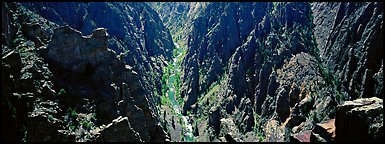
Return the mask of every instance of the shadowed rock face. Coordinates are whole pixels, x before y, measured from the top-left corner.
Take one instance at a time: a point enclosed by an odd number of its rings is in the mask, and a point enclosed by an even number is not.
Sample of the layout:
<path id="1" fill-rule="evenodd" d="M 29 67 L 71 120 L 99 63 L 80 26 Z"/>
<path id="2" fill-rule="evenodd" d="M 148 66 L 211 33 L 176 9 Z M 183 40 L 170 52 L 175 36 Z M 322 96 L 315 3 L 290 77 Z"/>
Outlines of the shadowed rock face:
<path id="1" fill-rule="evenodd" d="M 125 62 L 117 57 L 116 53 L 107 48 L 108 36 L 106 29 L 100 28 L 94 30 L 91 36 L 84 36 L 79 32 L 67 26 L 55 29 L 47 48 L 47 57 L 61 69 L 69 70 L 75 74 L 86 75 L 84 80 L 77 79 L 83 81 L 86 87 L 87 83 L 98 82 L 98 84 L 92 84 L 87 88 L 91 91 L 97 91 L 90 94 L 91 98 L 96 100 L 96 113 L 101 123 L 105 124 L 110 122 L 119 115 L 128 116 L 130 117 L 129 121 L 134 124 L 133 129 L 133 133 L 137 132 L 140 134 L 127 137 L 122 136 L 119 138 L 106 138 L 105 141 L 125 141 L 135 136 L 138 138 L 131 141 L 149 141 L 158 137 L 165 137 L 163 132 L 157 132 L 155 112 L 149 110 L 148 101 L 141 95 L 131 95 L 131 92 L 135 92 L 138 88 L 135 83 L 140 83 L 137 79 L 137 74 L 126 68 Z M 83 89 L 71 88 L 73 94 L 82 93 Z M 120 136 L 106 131 L 101 135 Z M 120 88 L 113 89 L 111 82 Z M 72 83 L 63 79 L 62 83 Z M 153 128 L 156 133 L 150 133 Z M 62 70 L 57 73 L 63 73 Z M 120 93 L 118 91 L 127 91 Z M 129 101 L 129 98 L 134 99 Z M 136 105 L 136 107 L 131 105 Z"/>
<path id="2" fill-rule="evenodd" d="M 2 10 L 8 12 L 2 14 L 7 22 L 3 29 L 3 40 L 11 39 L 9 43 L 4 43 L 3 50 L 2 64 L 4 81 L 2 87 L 7 90 L 2 93 L 5 103 L 2 103 L 3 116 L 8 118 L 2 125 L 9 123 L 15 130 L 9 134 L 16 134 L 10 141 L 69 141 L 164 141 L 168 139 L 163 129 L 159 124 L 157 104 L 159 95 L 155 92 L 160 90 L 160 78 L 164 61 L 171 57 L 170 51 L 174 46 L 167 30 L 163 26 L 155 12 L 147 6 L 140 3 L 133 4 L 105 3 L 4 3 Z M 130 27 L 123 31 L 115 28 L 122 28 L 112 23 L 106 28 L 97 28 L 102 25 L 108 25 L 107 19 L 101 19 L 106 13 L 115 14 L 111 19 L 123 21 L 125 25 Z M 113 125 L 128 124 L 129 132 L 112 126 L 107 129 L 101 125 L 109 125 Z M 99 6 L 105 9 L 99 16 L 90 16 Z M 70 19 L 86 13 L 91 14 L 85 19 Z M 125 13 L 132 18 L 125 17 L 120 12 L 123 8 L 132 10 Z M 119 117 L 124 117 L 117 123 L 112 121 Z M 123 135 L 116 135 L 117 131 L 127 134 Z M 63 11 L 62 7 L 56 6 L 63 6 L 68 9 Z M 76 7 L 81 9 L 72 11 Z M 82 34 L 91 34 L 86 37 Z M 23 138 L 27 130 L 27 136 Z M 107 137 L 101 138 L 104 134 Z M 35 12 L 30 11 L 32 8 Z"/>
<path id="3" fill-rule="evenodd" d="M 149 100 L 149 108 L 158 114 L 156 106 L 159 101 L 159 94 L 161 94 L 161 77 L 163 73 L 162 69 L 165 65 L 165 60 L 170 60 L 174 46 L 171 36 L 167 28 L 164 27 L 157 13 L 143 3 L 107 3 L 103 2 L 87 3 L 67 2 L 69 3 L 39 3 L 27 2 L 22 4 L 43 17 L 56 23 L 61 26 L 67 25 L 81 32 L 85 35 L 90 35 L 94 29 L 101 27 L 106 28 L 109 35 L 108 46 L 111 49 L 124 60 L 126 64 L 132 66 L 134 71 L 141 75 L 138 78 L 141 85 L 138 90 L 132 91 L 134 95 L 141 95 L 145 97 Z"/>
<path id="4" fill-rule="evenodd" d="M 296 54 L 305 53 L 309 53 L 315 48 L 312 40 L 311 29 L 310 5 L 307 3 L 281 3 L 277 4 L 269 3 L 209 3 L 201 7 L 201 11 L 196 13 L 199 15 L 192 22 L 192 28 L 189 37 L 187 53 L 184 60 L 184 73 L 182 76 L 182 81 L 181 96 L 185 98 L 183 113 L 189 111 L 192 104 L 199 103 L 198 99 L 203 96 L 210 90 L 209 86 L 219 81 L 220 87 L 219 93 L 215 97 L 223 100 L 212 102 L 215 105 L 221 105 L 223 110 L 227 110 L 225 118 L 231 115 L 237 115 L 234 119 L 236 125 L 242 125 L 241 131 L 246 132 L 251 131 L 255 123 L 259 125 L 265 125 L 266 121 L 275 114 L 279 116 L 282 123 L 291 115 L 290 109 L 295 107 L 295 104 L 300 101 L 299 94 L 303 99 L 310 89 L 310 85 L 301 89 L 302 83 L 307 80 L 298 80 L 303 77 L 311 74 L 318 75 L 318 71 L 317 66 L 310 66 L 312 71 L 308 73 L 304 72 L 293 78 L 284 75 L 287 71 L 282 72 L 277 77 L 277 69 L 279 69 Z M 293 76 L 301 68 L 318 62 L 310 54 L 308 59 L 313 59 L 311 64 L 305 62 L 300 67 L 296 67 L 291 70 Z M 264 118 L 257 122 L 255 120 L 257 114 Z M 296 126 L 304 120 L 297 120 Z M 279 97 L 274 96 L 281 92 Z M 207 113 L 201 110 L 202 114 Z"/>
<path id="5" fill-rule="evenodd" d="M 48 44 L 47 48 L 48 50 L 48 58 L 52 60 L 55 63 L 57 63 L 64 68 L 70 70 L 74 72 L 82 73 L 86 71 L 87 65 L 92 68 L 102 63 L 104 63 L 110 59 L 111 55 L 116 55 L 112 51 L 108 51 L 107 47 L 108 41 L 108 34 L 106 33 L 106 29 L 101 28 L 95 29 L 92 35 L 87 37 L 82 37 L 82 33 L 79 32 L 67 26 L 62 28 L 54 30 L 51 40 Z M 114 59 L 110 60 L 114 61 Z"/>

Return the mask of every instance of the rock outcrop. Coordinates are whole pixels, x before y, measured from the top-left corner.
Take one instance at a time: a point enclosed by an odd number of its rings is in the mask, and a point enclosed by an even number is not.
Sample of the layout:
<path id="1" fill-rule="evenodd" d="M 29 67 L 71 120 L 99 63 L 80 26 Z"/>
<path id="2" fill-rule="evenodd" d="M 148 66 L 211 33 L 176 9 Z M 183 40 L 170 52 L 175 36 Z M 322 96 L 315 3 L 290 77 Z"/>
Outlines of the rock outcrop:
<path id="1" fill-rule="evenodd" d="M 307 131 L 303 131 L 299 133 L 295 134 L 290 137 L 290 142 L 310 142 L 310 139 L 312 131 L 310 130 L 305 130 Z"/>
<path id="2" fill-rule="evenodd" d="M 102 130 L 100 131 L 102 139 L 105 142 L 139 142 L 141 141 L 139 133 L 135 132 L 132 128 L 129 122 L 127 117 L 121 118 L 123 117 L 118 117 L 118 118 L 114 120 Z"/>
<path id="3" fill-rule="evenodd" d="M 366 2 L 356 3 L 314 3 L 312 4 L 315 29 L 314 35 L 317 42 L 320 53 L 331 72 L 334 76 L 335 81 L 339 81 L 335 85 L 342 95 L 341 98 L 353 100 L 354 99 L 376 96 L 377 97 L 383 98 L 384 94 L 382 84 L 376 82 L 383 77 L 377 74 L 383 73 L 381 68 L 383 67 L 383 43 L 379 42 L 383 40 L 383 2 Z"/>
<path id="4" fill-rule="evenodd" d="M 336 135 L 335 132 L 335 119 L 331 119 L 317 124 L 312 131 L 310 139 L 311 142 L 334 142 L 335 140 Z"/>
<path id="5" fill-rule="evenodd" d="M 336 118 L 335 122 L 336 134 L 335 141 L 338 142 L 344 141 L 353 142 L 361 142 L 366 141 L 377 142 L 384 141 L 383 122 L 383 100 L 376 97 L 368 98 L 357 99 L 353 101 L 346 101 L 341 105 L 337 107 Z"/>
<path id="6" fill-rule="evenodd" d="M 169 139 L 159 123 L 157 106 L 159 102 L 157 98 L 160 91 L 160 79 L 164 60 L 170 59 L 171 50 L 174 46 L 166 28 L 162 24 L 154 11 L 147 6 L 140 3 L 132 4 L 108 3 L 2 3 L 3 18 L 6 22 L 3 28 L 2 39 L 8 43 L 2 43 L 3 50 L 2 63 L 2 86 L 3 90 L 2 116 L 7 121 L 2 121 L 2 136 L 12 135 L 8 141 L 123 141 L 165 141 Z M 123 32 L 113 24 L 109 26 L 105 19 L 101 19 L 100 14 L 94 15 L 99 6 L 108 9 L 101 14 L 109 14 L 114 21 L 124 21 L 125 25 L 130 27 Z M 113 133 L 123 129 L 116 129 L 113 125 L 121 125 L 131 128 L 122 130 L 127 135 L 117 135 Z M 116 7 L 129 9 L 132 11 L 126 11 L 134 20 L 122 16 Z M 99 125 L 111 125 L 104 131 L 100 131 Z M 85 19 L 70 19 L 79 15 L 86 14 Z M 3 131 L 6 124 L 11 131 L 7 134 Z M 110 29 L 99 28 L 100 25 L 108 25 Z M 64 11 L 58 6 L 64 6 L 69 9 Z M 83 7 L 78 10 L 70 11 L 78 6 Z M 116 122 L 117 117 L 124 117 Z M 82 35 L 88 32 L 89 36 Z M 152 72 L 156 75 L 148 75 Z"/>
<path id="7" fill-rule="evenodd" d="M 163 73 L 163 69 L 166 60 L 170 60 L 172 55 L 172 51 L 175 47 L 167 28 L 162 23 L 157 13 L 144 3 L 76 3 L 72 2 L 66 3 L 41 3 L 27 2 L 22 4 L 33 11 L 45 18 L 56 23 L 61 26 L 67 25 L 87 35 L 91 34 L 93 30 L 99 27 L 106 28 L 109 34 L 108 43 L 108 47 L 112 50 L 132 68 L 139 76 L 136 77 L 139 81 L 137 88 L 132 90 L 131 94 L 143 98 L 140 100 L 138 99 L 135 101 L 143 103 L 144 99 L 148 99 L 149 110 L 144 109 L 146 112 L 153 111 L 157 119 L 159 112 L 156 104 L 160 103 L 159 97 L 161 94 L 161 77 Z"/>
<path id="8" fill-rule="evenodd" d="M 92 35 L 85 37 L 79 32 L 67 26 L 55 29 L 51 39 L 47 46 L 47 56 L 51 63 L 56 65 L 56 73 L 66 74 L 72 77 L 71 80 L 60 79 L 71 91 L 71 94 L 76 95 L 85 91 L 89 91 L 87 96 L 82 98 L 87 98 L 94 99 L 96 103 L 96 115 L 100 124 L 107 124 L 112 121 L 118 116 L 126 116 L 131 118 L 128 120 L 134 124 L 132 127 L 141 137 L 132 140 L 149 141 L 166 134 L 157 130 L 155 113 L 149 109 L 149 102 L 140 95 L 131 95 L 132 92 L 137 90 L 140 83 L 138 76 L 135 71 L 130 70 L 123 60 L 118 58 L 114 51 L 107 48 L 108 44 L 108 35 L 105 29 L 101 28 L 95 29 Z M 107 141 L 126 141 L 128 138 L 108 138 Z M 68 86 L 69 83 L 78 83 L 77 87 Z M 98 82 L 93 85 L 88 83 Z M 65 72 L 62 70 L 68 70 L 71 72 Z M 156 135 L 150 132 L 155 131 Z M 109 136 L 115 136 L 113 134 Z"/>
<path id="9" fill-rule="evenodd" d="M 220 127 L 221 121 L 220 122 L 221 116 L 221 112 L 219 108 L 216 109 L 210 112 L 209 117 L 209 126 L 210 126 L 214 129 L 214 133 L 215 135 L 219 135 L 220 131 Z"/>
<path id="10" fill-rule="evenodd" d="M 113 59 L 112 55 L 117 55 L 110 50 L 109 52 L 107 48 L 108 44 L 108 34 L 105 32 L 108 30 L 101 28 L 95 29 L 91 36 L 87 37 L 82 37 L 82 33 L 79 32 L 73 29 L 68 26 L 55 30 L 47 47 L 48 51 L 48 58 L 52 60 L 53 63 L 57 63 L 59 67 L 60 66 L 73 72 L 82 73 L 86 72 L 92 75 L 92 71 L 91 69 L 107 61 L 116 61 L 116 59 Z"/>

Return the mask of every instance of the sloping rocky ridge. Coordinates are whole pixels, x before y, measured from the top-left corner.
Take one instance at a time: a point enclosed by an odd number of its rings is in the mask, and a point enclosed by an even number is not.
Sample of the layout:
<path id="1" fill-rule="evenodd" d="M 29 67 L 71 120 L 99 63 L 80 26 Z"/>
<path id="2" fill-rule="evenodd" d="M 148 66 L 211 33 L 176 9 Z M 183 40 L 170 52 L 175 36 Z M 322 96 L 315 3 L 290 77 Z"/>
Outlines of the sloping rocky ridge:
<path id="1" fill-rule="evenodd" d="M 142 89 L 139 91 L 145 91 L 144 96 L 149 100 L 151 110 L 158 111 L 155 104 L 159 102 L 157 95 L 161 93 L 161 85 L 162 67 L 165 66 L 164 61 L 171 59 L 172 53 L 174 46 L 170 35 L 168 31 L 163 25 L 157 13 L 143 3 L 80 3 L 73 2 L 65 3 L 46 3 L 24 3 L 23 4 L 43 17 L 61 25 L 67 24 L 85 34 L 90 34 L 92 30 L 98 27 L 106 28 L 109 32 L 110 36 L 108 46 L 124 59 L 128 65 L 132 66 L 137 73 L 141 74 L 140 81 Z"/>
<path id="2" fill-rule="evenodd" d="M 146 70 L 161 75 L 161 68 L 163 60 L 168 58 L 167 49 L 174 46 L 166 47 L 168 42 L 173 42 L 166 37 L 168 32 L 161 31 L 141 31 L 142 35 L 136 36 L 138 41 L 125 46 L 115 42 L 122 41 L 115 32 L 109 33 L 109 29 L 99 28 L 91 31 L 89 36 L 83 36 L 82 32 L 76 30 L 71 26 L 60 26 L 60 21 L 52 22 L 41 17 L 41 13 L 33 13 L 18 3 L 2 3 L 2 14 L 4 22 L 2 28 L 2 54 L 2 87 L 3 91 L 2 116 L 2 137 L 8 137 L 10 141 L 166 141 L 167 137 L 159 123 L 157 105 L 157 75 L 149 75 Z M 148 12 L 141 15 L 149 17 L 156 15 L 148 7 L 139 3 L 130 5 L 103 3 L 105 7 L 113 9 L 113 6 L 123 6 L 135 12 L 148 8 Z M 155 20 L 148 18 L 138 21 L 142 25 L 129 29 L 128 33 L 136 34 L 140 28 L 151 28 L 164 26 Z M 30 7 L 39 8 L 39 3 L 24 4 Z M 146 51 L 153 51 L 158 48 L 159 54 L 150 54 Z M 100 27 L 96 23 L 92 28 Z M 72 3 L 79 6 L 83 3 Z M 120 54 L 119 48 L 125 52 Z M 91 5 L 88 10 L 96 7 Z M 132 47 L 137 44 L 142 47 Z M 108 49 L 111 45 L 115 49 Z M 139 17 L 133 14 L 130 16 Z M 116 133 L 125 133 L 120 135 Z"/>
<path id="3" fill-rule="evenodd" d="M 183 47 L 186 47 L 188 39 L 189 31 L 191 31 L 191 23 L 196 15 L 197 17 L 197 12 L 200 12 L 203 7 L 208 3 L 205 2 L 148 2 L 147 4 L 153 8 L 159 15 L 164 24 L 170 31 L 173 35 L 172 34 L 174 41 L 175 41 Z"/>
<path id="4" fill-rule="evenodd" d="M 199 130 L 198 141 L 216 140 L 225 141 L 228 136 L 242 140 L 251 140 L 256 137 L 264 141 L 290 141 L 288 136 L 313 129 L 318 122 L 334 118 L 336 107 L 344 101 L 364 97 L 383 97 L 382 78 L 383 57 L 382 52 L 383 44 L 379 42 L 382 37 L 382 3 L 371 3 L 209 3 L 203 6 L 192 21 L 192 27 L 188 37 L 187 53 L 183 62 L 184 69 L 181 78 L 182 82 L 181 95 L 184 100 L 183 114 L 193 116 Z"/>

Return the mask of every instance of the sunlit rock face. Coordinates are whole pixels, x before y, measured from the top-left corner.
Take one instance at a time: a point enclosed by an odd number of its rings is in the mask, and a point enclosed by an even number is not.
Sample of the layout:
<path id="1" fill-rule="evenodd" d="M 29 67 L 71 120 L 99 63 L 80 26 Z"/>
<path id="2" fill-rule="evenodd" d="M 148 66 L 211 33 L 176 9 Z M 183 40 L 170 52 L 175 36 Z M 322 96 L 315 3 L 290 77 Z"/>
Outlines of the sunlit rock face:
<path id="1" fill-rule="evenodd" d="M 186 41 L 187 52 L 183 62 L 181 96 L 184 100 L 183 114 L 197 116 L 198 123 L 212 122 L 198 129 L 213 131 L 206 133 L 216 141 L 224 140 L 228 128 L 222 128 L 218 134 L 217 125 L 221 124 L 218 120 L 216 125 L 212 120 L 212 110 L 219 108 L 221 119 L 231 118 L 238 127 L 240 132 L 245 134 L 251 131 L 255 134 L 260 134 L 261 140 L 270 141 L 289 141 L 291 136 L 306 135 L 305 141 L 310 141 L 310 131 L 319 123 L 335 118 L 336 107 L 347 100 L 352 100 L 363 97 L 378 97 L 383 98 L 382 70 L 383 60 L 383 44 L 379 42 L 382 37 L 383 5 L 379 2 L 361 2 L 303 3 L 299 2 L 277 3 L 249 3 L 200 3 L 193 6 L 184 3 L 152 4 L 168 25 L 179 16 L 185 18 L 188 34 Z M 234 138 L 248 139 L 247 137 L 230 135 Z M 270 129 L 277 127 L 281 127 L 276 130 Z M 194 18 L 187 18 L 192 14 Z M 181 8 L 186 9 L 180 13 Z"/>
<path id="2" fill-rule="evenodd" d="M 383 2 L 377 2 L 194 2 L 190 3 L 184 2 L 132 2 L 128 3 L 110 2 L 2 2 L 2 136 L 8 141 L 82 142 L 91 141 L 101 142 L 108 141 L 140 141 L 144 142 L 157 141 L 286 141 L 314 142 L 353 141 L 383 141 L 382 101 L 383 97 Z"/>

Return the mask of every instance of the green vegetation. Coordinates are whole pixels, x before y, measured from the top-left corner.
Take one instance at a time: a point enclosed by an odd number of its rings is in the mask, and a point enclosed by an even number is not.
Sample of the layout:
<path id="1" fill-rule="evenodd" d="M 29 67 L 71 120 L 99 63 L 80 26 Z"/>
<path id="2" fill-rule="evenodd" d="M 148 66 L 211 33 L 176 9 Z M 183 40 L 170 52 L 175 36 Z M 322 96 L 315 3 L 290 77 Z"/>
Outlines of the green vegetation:
<path id="1" fill-rule="evenodd" d="M 66 92 L 64 89 L 60 89 L 58 93 L 59 96 L 61 96 L 67 93 Z"/>
<path id="2" fill-rule="evenodd" d="M 173 51 L 173 63 L 169 62 L 167 66 L 163 68 L 162 83 L 162 88 L 161 93 L 162 91 L 161 103 L 162 105 L 166 104 L 171 104 L 171 102 L 169 103 L 170 99 L 176 99 L 179 105 L 183 105 L 183 100 L 180 96 L 181 81 L 180 78 L 181 74 L 180 73 L 181 69 L 180 66 L 183 60 L 183 58 L 186 52 L 187 51 L 177 46 Z M 173 93 L 169 93 L 168 98 L 166 94 L 167 92 L 172 89 L 173 89 Z"/>
<path id="3" fill-rule="evenodd" d="M 170 63 L 166 68 L 165 66 L 163 70 L 162 81 L 162 88 L 161 93 L 162 91 L 161 101 L 161 105 L 166 105 L 170 106 L 171 104 L 170 100 L 166 93 L 168 92 L 170 88 L 169 89 L 169 84 L 170 70 L 174 68 L 173 67 Z"/>
<path id="4" fill-rule="evenodd" d="M 220 84 L 219 83 L 213 83 L 210 87 L 211 88 L 210 91 L 205 95 L 212 96 L 214 92 L 217 92 L 219 87 L 220 87 Z M 213 84 L 215 85 L 213 86 L 212 87 Z"/>
<path id="5" fill-rule="evenodd" d="M 181 126 L 182 126 L 181 141 L 193 141 L 194 137 L 191 137 L 192 133 L 189 123 L 185 118 L 180 112 L 180 108 L 183 104 L 183 100 L 180 96 L 180 90 L 181 84 L 180 75 L 180 67 L 185 51 L 183 52 L 182 48 L 181 48 L 177 46 L 175 50 L 174 48 L 173 55 L 173 61 L 168 62 L 167 66 L 163 67 L 163 71 L 161 83 L 162 85 L 160 101 L 160 106 L 165 106 L 169 108 L 170 108 L 171 112 L 172 115 L 177 116 L 178 121 Z M 180 107 L 176 110 L 175 107 Z"/>
<path id="6" fill-rule="evenodd" d="M 329 69 L 330 68 L 321 63 L 318 64 L 320 65 L 318 65 L 322 75 L 327 84 L 333 88 L 333 92 L 335 92 L 331 95 L 333 100 L 339 105 L 341 102 L 345 100 L 345 98 L 343 97 L 338 89 L 339 88 L 341 84 L 337 77 L 335 77 L 333 71 Z"/>
<path id="7" fill-rule="evenodd" d="M 218 83 L 214 83 L 209 87 L 209 91 L 205 94 L 203 94 L 203 97 L 199 98 L 201 99 L 197 101 L 200 102 L 207 101 L 211 102 L 215 101 L 216 97 L 215 93 L 218 92 L 219 87 L 220 89 L 220 84 Z"/>
<path id="8" fill-rule="evenodd" d="M 310 112 L 309 118 L 311 118 L 312 119 L 314 123 L 318 123 L 322 121 L 323 120 L 323 116 L 318 114 L 314 111 L 311 113 Z"/>
<path id="9" fill-rule="evenodd" d="M 319 53 L 318 50 L 319 52 L 318 48 L 315 47 L 314 50 L 315 55 L 312 55 L 316 57 L 318 64 L 318 65 L 320 72 L 322 75 L 328 86 L 332 87 L 334 93 L 331 95 L 333 100 L 339 105 L 341 101 L 342 101 L 345 99 L 341 96 L 340 91 L 338 91 L 338 87 L 340 87 L 340 82 L 336 76 L 335 78 L 333 71 L 327 66 L 326 65 L 318 53 Z"/>
<path id="10" fill-rule="evenodd" d="M 15 38 L 12 42 L 12 45 L 15 46 L 19 45 L 22 41 L 25 41 L 24 38 L 20 37 Z"/>
<path id="11" fill-rule="evenodd" d="M 88 115 L 80 121 L 80 123 L 83 128 L 88 130 L 95 126 L 96 125 L 92 122 L 97 120 L 96 119 L 95 117 L 96 117 L 95 113 L 92 113 Z"/>
<path id="12" fill-rule="evenodd" d="M 76 119 L 78 115 L 78 114 L 74 109 L 70 108 L 69 108 L 67 112 L 68 114 L 69 112 L 69 116 L 72 118 L 75 118 Z"/>
<path id="13" fill-rule="evenodd" d="M 257 134 L 257 135 L 259 142 L 262 142 L 264 139 L 264 137 L 262 133 L 258 124 L 260 118 L 259 115 L 258 116 L 255 112 L 254 115 L 255 113 L 254 122 L 253 132 L 256 134 Z"/>
<path id="14" fill-rule="evenodd" d="M 344 99 L 338 89 L 340 87 L 341 83 L 338 79 L 339 78 L 335 77 L 333 71 L 327 65 L 320 55 L 320 54 L 316 40 L 315 35 L 314 37 L 314 32 L 310 30 L 307 30 L 306 32 L 308 36 L 310 36 L 312 41 L 311 42 L 307 44 L 310 48 L 309 51 L 310 54 L 316 58 L 320 72 L 322 75 L 328 86 L 332 87 L 334 92 L 331 96 L 334 101 L 339 105 Z M 312 13 L 309 13 L 309 18 L 311 23 L 310 25 L 310 29 L 314 29 L 315 25 L 313 22 L 314 17 L 313 17 Z"/>
<path id="15" fill-rule="evenodd" d="M 78 114 L 74 108 L 69 108 L 67 111 L 66 115 L 64 117 L 64 123 L 68 124 L 66 126 L 70 132 L 75 133 L 77 141 L 82 141 L 82 142 L 90 140 L 91 136 L 91 131 L 97 127 L 96 124 L 96 115 L 94 112 L 90 113 L 80 113 Z"/>
<path id="16" fill-rule="evenodd" d="M 167 97 L 165 96 L 167 95 L 162 95 L 161 98 L 161 105 L 164 105 L 171 106 L 171 102 L 169 98 Z"/>
<path id="17" fill-rule="evenodd" d="M 198 101 L 197 99 L 198 105 L 205 106 L 203 107 L 207 109 L 203 109 L 203 114 L 206 115 L 209 110 L 208 108 L 214 107 L 216 107 L 211 105 L 214 104 L 219 104 L 215 102 L 217 101 L 217 93 L 219 92 L 223 79 L 219 80 L 221 81 L 213 82 L 206 91 L 204 91 L 198 99 Z"/>
<path id="18" fill-rule="evenodd" d="M 47 117 L 49 122 L 55 121 L 54 120 L 54 119 L 52 115 L 48 115 L 48 117 Z"/>
<path id="19" fill-rule="evenodd" d="M 76 127 L 75 120 L 76 120 L 78 115 L 76 111 L 74 109 L 70 108 L 67 110 L 67 114 L 64 117 L 64 122 L 66 122 L 68 127 L 71 132 L 75 131 Z"/>

